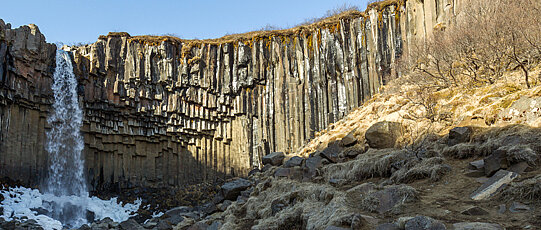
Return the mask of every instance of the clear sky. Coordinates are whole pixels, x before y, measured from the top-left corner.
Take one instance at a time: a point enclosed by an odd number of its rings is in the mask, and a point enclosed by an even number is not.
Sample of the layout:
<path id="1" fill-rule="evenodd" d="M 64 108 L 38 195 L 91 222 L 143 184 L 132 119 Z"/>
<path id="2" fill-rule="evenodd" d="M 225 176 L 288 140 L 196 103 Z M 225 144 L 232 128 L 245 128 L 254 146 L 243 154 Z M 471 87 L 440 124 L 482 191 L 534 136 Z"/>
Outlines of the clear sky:
<path id="1" fill-rule="evenodd" d="M 307 19 L 321 17 L 329 10 L 345 5 L 357 6 L 364 11 L 368 0 L 272 0 L 268 1 L 228 0 L 169 0 L 65 0 L 5 0 L 0 10 L 0 18 L 14 27 L 32 23 L 36 24 L 45 35 L 48 42 L 62 42 L 66 44 L 71 44 L 81 42 L 94 42 L 99 35 L 106 34 L 111 31 L 118 32 L 125 31 L 133 35 L 160 35 L 169 34 L 188 39 L 216 38 L 227 34 L 240 33 L 261 29 L 267 25 L 282 27 L 290 27 L 301 23 Z"/>

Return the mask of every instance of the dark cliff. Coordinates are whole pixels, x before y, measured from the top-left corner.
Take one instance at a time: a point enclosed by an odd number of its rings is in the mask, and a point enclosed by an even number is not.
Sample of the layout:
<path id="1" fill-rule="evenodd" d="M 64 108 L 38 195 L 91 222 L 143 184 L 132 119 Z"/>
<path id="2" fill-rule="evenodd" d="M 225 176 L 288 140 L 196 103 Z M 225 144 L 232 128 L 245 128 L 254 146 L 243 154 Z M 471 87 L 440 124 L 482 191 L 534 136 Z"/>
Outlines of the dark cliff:
<path id="1" fill-rule="evenodd" d="M 402 52 L 407 52 L 407 46 L 412 40 L 429 37 L 434 26 L 447 23 L 455 12 L 456 1 L 445 0 L 412 1 L 388 1 L 372 7 L 364 13 L 351 12 L 335 16 L 314 24 L 281 31 L 255 32 L 212 40 L 193 41 L 170 37 L 132 36 L 126 33 L 111 33 L 90 45 L 63 48 L 72 53 L 80 86 L 80 99 L 85 115 L 83 129 L 86 146 L 84 152 L 89 180 L 94 190 L 114 187 L 148 186 L 152 187 L 173 186 L 211 180 L 229 175 L 245 175 L 254 167 L 259 167 L 261 156 L 274 151 L 295 152 L 328 125 L 338 120 L 375 94 L 387 80 L 397 75 L 394 67 Z M 50 85 L 54 62 L 54 45 L 47 44 L 35 25 L 16 29 L 0 27 L 0 69 L 1 79 L 0 110 L 2 135 L 0 141 L 0 174 L 35 184 L 34 172 L 42 173 L 47 153 L 43 150 L 44 130 L 48 127 L 45 120 L 51 101 Z"/>

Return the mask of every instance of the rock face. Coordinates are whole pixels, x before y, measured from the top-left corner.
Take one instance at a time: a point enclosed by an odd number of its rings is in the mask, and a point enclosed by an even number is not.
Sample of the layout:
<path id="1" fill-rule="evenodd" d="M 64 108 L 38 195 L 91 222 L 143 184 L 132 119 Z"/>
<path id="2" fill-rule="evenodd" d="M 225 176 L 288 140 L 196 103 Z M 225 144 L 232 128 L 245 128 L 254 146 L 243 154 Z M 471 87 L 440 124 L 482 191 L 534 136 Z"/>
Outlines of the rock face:
<path id="1" fill-rule="evenodd" d="M 268 153 L 279 151 L 290 153 L 307 143 L 316 133 L 342 117 L 378 92 L 379 88 L 398 73 L 394 69 L 397 59 L 412 41 L 430 36 L 435 25 L 448 23 L 459 8 L 459 1 L 438 0 L 418 1 L 411 0 L 390 2 L 372 7 L 364 13 L 349 13 L 311 25 L 282 31 L 271 31 L 212 40 L 190 41 L 170 37 L 132 36 L 126 33 L 112 33 L 101 37 L 93 44 L 65 49 L 71 52 L 79 85 L 80 103 L 84 111 L 84 123 L 82 129 L 85 139 L 86 173 L 93 191 L 138 186 L 158 187 L 181 185 L 213 180 L 229 175 L 238 176 L 247 175 L 252 168 L 261 166 L 261 158 Z M 35 25 L 12 29 L 0 22 L 0 175 L 36 184 L 47 162 L 47 155 L 44 149 L 44 133 L 48 126 L 46 119 L 52 99 L 50 89 L 55 46 L 47 43 Z"/>

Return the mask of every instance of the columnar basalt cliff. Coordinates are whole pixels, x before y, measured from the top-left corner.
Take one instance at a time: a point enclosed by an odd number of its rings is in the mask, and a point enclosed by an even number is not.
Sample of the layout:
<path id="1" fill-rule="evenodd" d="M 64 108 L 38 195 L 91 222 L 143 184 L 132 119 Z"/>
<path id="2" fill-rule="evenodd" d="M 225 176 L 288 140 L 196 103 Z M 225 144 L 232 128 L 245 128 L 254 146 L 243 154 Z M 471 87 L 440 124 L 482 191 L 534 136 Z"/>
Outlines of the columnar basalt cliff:
<path id="1" fill-rule="evenodd" d="M 124 188 L 137 185 L 155 187 L 184 185 L 218 178 L 228 175 L 246 175 L 253 167 L 259 167 L 261 156 L 273 151 L 294 152 L 310 140 L 316 133 L 342 117 L 376 93 L 387 80 L 397 75 L 394 66 L 400 55 L 412 41 L 430 36 L 434 27 L 447 24 L 456 13 L 457 0 L 388 1 L 374 5 L 364 13 L 355 12 L 338 15 L 314 24 L 281 31 L 267 31 L 228 36 L 220 39 L 196 41 L 170 37 L 132 36 L 126 33 L 110 33 L 92 44 L 78 47 L 64 47 L 73 54 L 75 72 L 79 79 L 79 93 L 84 112 L 85 155 L 89 180 L 93 189 L 106 189 L 112 186 Z M 48 125 L 45 120 L 51 101 L 50 85 L 54 59 L 54 45 L 47 44 L 35 25 L 12 30 L 0 23 L 0 75 L 1 79 L 0 110 L 0 153 L 1 175 L 35 183 L 34 172 L 42 172 L 47 155 L 43 148 L 44 132 Z"/>

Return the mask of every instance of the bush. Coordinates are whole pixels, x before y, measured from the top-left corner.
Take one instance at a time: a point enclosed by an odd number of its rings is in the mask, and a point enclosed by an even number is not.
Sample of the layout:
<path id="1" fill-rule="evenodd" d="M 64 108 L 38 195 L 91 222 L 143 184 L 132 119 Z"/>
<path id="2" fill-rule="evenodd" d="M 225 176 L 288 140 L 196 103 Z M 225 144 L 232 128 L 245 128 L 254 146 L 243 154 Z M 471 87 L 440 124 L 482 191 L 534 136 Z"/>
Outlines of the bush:
<path id="1" fill-rule="evenodd" d="M 529 71 L 539 62 L 541 55 L 541 34 L 539 30 L 541 26 L 541 1 L 535 0 L 466 0 L 464 6 L 448 27 L 438 26 L 433 35 L 423 41 L 417 41 L 410 45 L 410 50 L 402 59 L 402 71 L 409 72 L 411 78 L 426 88 L 438 89 L 456 86 L 472 87 L 493 83 L 501 77 L 506 70 L 519 69 L 523 72 L 526 86 L 530 87 Z"/>

